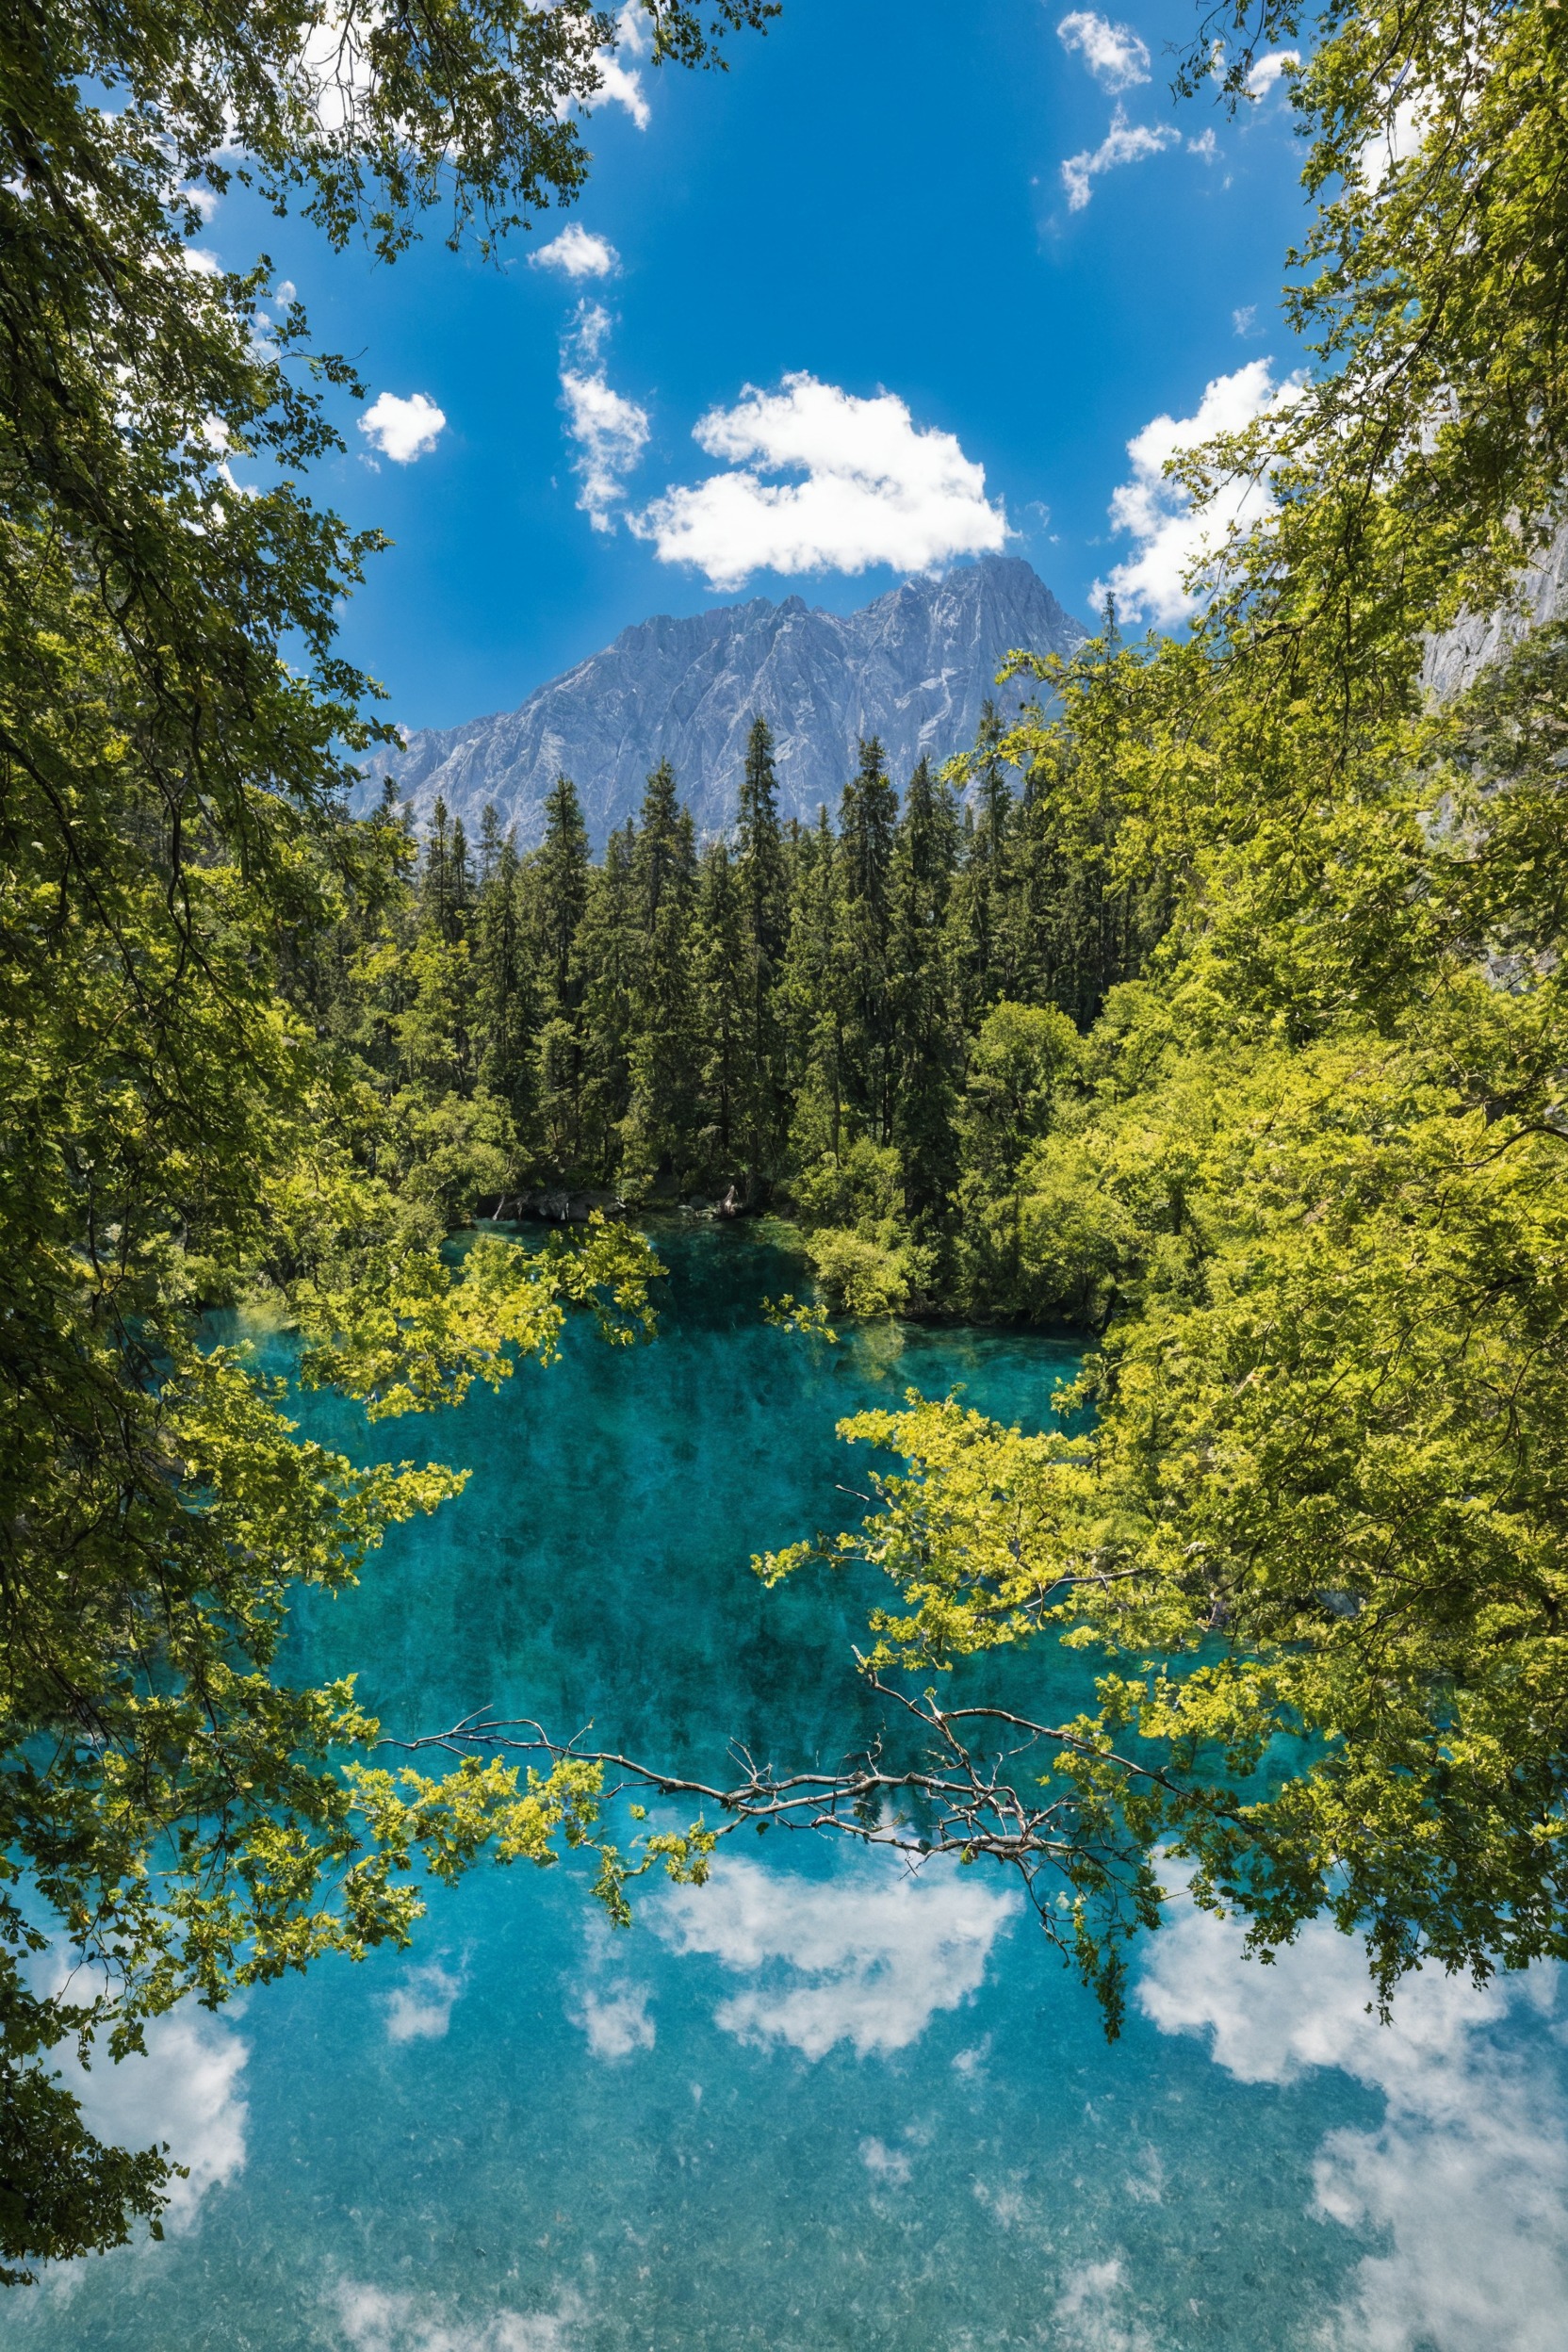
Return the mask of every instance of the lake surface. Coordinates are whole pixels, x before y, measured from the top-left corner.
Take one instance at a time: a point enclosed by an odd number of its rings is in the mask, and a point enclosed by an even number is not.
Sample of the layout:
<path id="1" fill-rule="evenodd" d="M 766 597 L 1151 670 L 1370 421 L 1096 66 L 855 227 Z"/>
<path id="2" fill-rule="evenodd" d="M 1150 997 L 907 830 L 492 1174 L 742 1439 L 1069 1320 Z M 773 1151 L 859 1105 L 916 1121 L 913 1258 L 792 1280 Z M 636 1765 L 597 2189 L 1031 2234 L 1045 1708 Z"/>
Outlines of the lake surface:
<path id="1" fill-rule="evenodd" d="M 590 1903 L 582 1869 L 483 1870 L 433 1902 L 412 1953 L 327 1967 L 213 2017 L 183 2012 L 155 2029 L 149 2059 L 93 2070 L 91 2117 L 139 2145 L 162 2135 L 191 2167 L 166 2240 L 65 2268 L 0 2304 L 0 2344 L 63 2352 L 1561 2352 L 1568 2339 L 1568 2007 L 1549 1968 L 1485 1989 L 1420 1979 L 1380 2029 L 1355 1950 L 1317 1929 L 1269 1969 L 1242 1962 L 1234 1932 L 1181 1907 L 1139 1960 L 1123 2039 L 1107 2048 L 1093 2001 L 1061 1968 L 1000 1870 L 904 1872 L 890 1857 L 744 1830 L 703 1890 L 640 1890 L 634 1929 L 613 1936 Z M 765 1327 L 757 1301 L 800 1278 L 757 1232 L 673 1229 L 657 1236 L 672 1270 L 655 1348 L 613 1352 L 575 1330 L 561 1364 L 478 1395 L 460 1414 L 368 1434 L 346 1408 L 312 1404 L 309 1427 L 359 1453 L 437 1455 L 474 1466 L 462 1499 L 390 1540 L 356 1593 L 301 1613 L 287 1668 L 315 1674 L 353 1667 L 389 1730 L 435 1728 L 483 1704 L 713 1771 L 730 1736 L 782 1762 L 842 1756 L 876 1721 L 850 1661 L 870 1590 L 815 1574 L 770 1595 L 748 1574 L 750 1553 L 853 1518 L 865 1457 L 835 1444 L 833 1422 L 865 1404 L 955 1386 L 997 1418 L 1042 1427 L 1071 1349 L 1021 1334 L 869 1329 L 829 1347 Z M 1009 1690 L 1046 1707 L 1066 1668 L 1054 1649 L 1004 1661 Z"/>

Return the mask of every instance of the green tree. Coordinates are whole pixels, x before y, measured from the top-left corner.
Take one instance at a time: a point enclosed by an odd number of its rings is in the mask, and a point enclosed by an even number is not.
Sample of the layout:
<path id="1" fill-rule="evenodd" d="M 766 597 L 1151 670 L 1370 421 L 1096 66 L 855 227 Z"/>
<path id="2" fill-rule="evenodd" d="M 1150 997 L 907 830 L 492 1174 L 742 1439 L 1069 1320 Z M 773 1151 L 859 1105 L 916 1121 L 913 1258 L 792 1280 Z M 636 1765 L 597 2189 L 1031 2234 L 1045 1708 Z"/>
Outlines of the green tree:
<path id="1" fill-rule="evenodd" d="M 591 874 L 588 837 L 575 786 L 562 775 L 546 796 L 544 841 L 523 862 L 519 879 L 527 957 L 538 989 L 538 1025 L 532 1089 L 539 1112 L 538 1144 L 547 1170 L 559 1176 L 577 1168 L 583 1151 L 586 1068 L 582 1016 L 583 974 L 579 938 L 589 900 Z"/>
<path id="2" fill-rule="evenodd" d="M 541 1267 L 505 1251 L 455 1278 L 400 1230 L 396 1197 L 373 1172 L 376 1096 L 287 992 L 302 976 L 291 943 L 372 918 L 385 845 L 339 820 L 349 756 L 371 743 L 363 680 L 334 649 L 335 613 L 379 542 L 311 505 L 302 481 L 335 441 L 318 387 L 357 388 L 351 367 L 311 351 L 302 306 L 272 302 L 273 270 L 200 274 L 186 265 L 201 191 L 246 180 L 277 206 L 295 200 L 337 245 L 362 225 L 389 258 L 439 191 L 454 234 L 492 242 L 533 208 L 577 192 L 586 167 L 572 106 L 596 90 L 614 24 L 584 4 L 448 10 L 437 27 L 349 2 L 334 65 L 319 62 L 317 10 L 23 3 L 0 27 L 0 1243 L 10 1307 L 0 1336 L 5 1747 L 0 1831 L 0 2253 L 7 2270 L 118 2242 L 163 2199 L 164 2160 L 98 2147 L 46 2057 L 64 2034 L 134 2044 L 141 2019 L 195 1988 L 209 2000 L 326 1951 L 405 1937 L 418 1906 L 411 1868 L 449 1874 L 488 1843 L 542 1860 L 551 1833 L 584 1834 L 590 1784 L 571 1773 L 531 1794 L 495 1766 L 433 1784 L 354 1773 L 376 1729 L 345 1685 L 300 1691 L 270 1673 L 291 1586 L 351 1579 L 387 1525 L 453 1491 L 446 1472 L 353 1466 L 295 1440 L 279 1395 L 199 1337 L 202 1306 L 263 1286 L 323 1341 L 314 1363 L 368 1399 L 433 1402 L 547 1341 L 565 1304 L 620 1292 L 631 1314 L 647 1266 L 613 1235 Z M 23 1964 L 57 1927 L 107 1988 L 74 2003 L 30 1990 Z M 661 54 L 697 63 L 710 45 L 705 23 L 678 1 L 651 10 Z M 760 22 L 755 0 L 718 0 L 715 20 Z"/>
<path id="3" fill-rule="evenodd" d="M 594 1183 L 613 1184 L 621 1179 L 624 1144 L 623 1128 L 630 1098 L 630 1046 L 643 963 L 633 873 L 637 830 L 630 820 L 610 837 L 601 866 L 594 872 L 575 953 L 576 984 L 580 1001 L 575 1102 L 578 1145 L 575 1163 Z"/>
<path id="4" fill-rule="evenodd" d="M 843 1139 L 845 996 L 841 954 L 836 845 L 825 806 L 815 825 L 796 844 L 790 934 L 781 990 L 792 1102 L 790 1154 L 797 1170 L 828 1156 L 837 1159 Z"/>
<path id="5" fill-rule="evenodd" d="M 958 874 L 954 891 L 951 923 L 956 976 L 966 1025 L 973 1029 L 999 998 L 1017 997 L 1029 958 L 1022 930 L 1017 831 L 1017 802 L 999 746 L 1003 729 L 992 703 L 984 704 L 974 748 L 969 762 Z"/>
<path id="6" fill-rule="evenodd" d="M 760 714 L 750 731 L 739 800 L 737 858 L 744 921 L 745 986 L 741 1008 L 743 1066 L 738 1112 L 749 1191 L 757 1191 L 777 1176 L 783 1165 L 789 1113 L 784 1034 L 778 1001 L 791 925 L 789 878 L 777 811 L 772 732 Z"/>
<path id="7" fill-rule="evenodd" d="M 892 860 L 890 956 L 894 1030 L 895 1086 L 891 1138 L 897 1150 L 906 1217 L 917 1235 L 934 1241 L 941 1234 L 958 1170 L 955 1124 L 963 1045 L 949 920 L 957 863 L 959 830 L 956 803 L 946 783 L 933 778 L 926 760 L 920 760 L 906 791 Z"/>
<path id="8" fill-rule="evenodd" d="M 890 948 L 892 854 L 898 809 L 897 795 L 888 776 L 882 746 L 875 739 L 861 744 L 859 770 L 842 791 L 837 858 L 840 906 L 836 944 L 846 1012 L 843 1032 L 844 1100 L 857 1130 L 881 1145 L 890 1140 L 895 1080 Z"/>
<path id="9" fill-rule="evenodd" d="M 1031 1305 L 1022 1275 L 1023 1164 L 1050 1132 L 1059 1100 L 1072 1101 L 1072 1084 L 1085 1060 L 1078 1032 L 1058 1007 L 1022 1005 L 1004 999 L 991 1007 L 969 1047 L 963 1099 L 958 1115 L 959 1179 L 956 1240 L 961 1270 L 956 1286 L 966 1306 L 1019 1313 Z M 1050 1304 L 1062 1311 L 1068 1303 L 1057 1298 Z"/>
<path id="10" fill-rule="evenodd" d="M 474 1027 L 478 1042 L 478 1080 L 483 1089 L 505 1103 L 517 1135 L 531 1136 L 534 1114 L 536 993 L 526 948 L 520 865 L 510 830 L 501 834 L 492 808 L 487 805 L 473 931 Z"/>
<path id="11" fill-rule="evenodd" d="M 544 841 L 526 863 L 525 898 L 531 956 L 539 975 L 548 1017 L 569 1016 L 580 1003 L 580 991 L 575 960 L 577 937 L 588 899 L 590 857 L 588 837 L 576 789 L 570 779 L 562 775 L 546 797 Z"/>
<path id="12" fill-rule="evenodd" d="M 709 845 L 700 860 L 694 939 L 697 982 L 697 1021 L 702 1048 L 700 1128 L 695 1139 L 705 1175 L 713 1180 L 727 1180 L 743 1164 L 750 1087 L 755 1077 L 755 970 L 743 879 L 722 837 Z"/>
<path id="13" fill-rule="evenodd" d="M 691 1172 L 692 1146 L 698 1123 L 701 1052 L 697 1030 L 698 1008 L 692 953 L 697 858 L 691 816 L 678 801 L 675 774 L 666 760 L 647 779 L 629 870 L 635 956 L 628 1040 L 629 1099 L 621 1125 L 625 1170 L 638 1190 L 647 1190 L 662 1175 L 678 1181 Z"/>

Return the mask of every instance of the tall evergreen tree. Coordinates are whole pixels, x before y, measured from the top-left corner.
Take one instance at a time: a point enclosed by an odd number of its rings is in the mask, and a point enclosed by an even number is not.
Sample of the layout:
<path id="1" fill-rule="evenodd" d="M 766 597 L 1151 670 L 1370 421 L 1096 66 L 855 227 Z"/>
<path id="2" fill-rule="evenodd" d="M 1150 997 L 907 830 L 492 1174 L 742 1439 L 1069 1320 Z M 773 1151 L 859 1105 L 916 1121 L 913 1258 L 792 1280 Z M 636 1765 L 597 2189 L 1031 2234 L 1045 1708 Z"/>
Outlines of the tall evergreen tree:
<path id="1" fill-rule="evenodd" d="M 778 999 L 789 934 L 789 874 L 778 818 L 771 728 L 759 713 L 751 728 L 738 805 L 738 858 L 745 962 L 737 1116 L 748 1187 L 753 1192 L 777 1175 L 782 1165 L 788 1128 L 786 1049 Z"/>
<path id="2" fill-rule="evenodd" d="M 794 1168 L 808 1166 L 825 1155 L 837 1160 L 843 1142 L 843 1073 L 846 1016 L 837 848 L 825 806 L 819 808 L 817 826 L 800 835 L 795 853 L 791 926 L 780 990 L 791 1113 L 789 1157 Z"/>
<path id="3" fill-rule="evenodd" d="M 610 836 L 602 864 L 592 872 L 586 905 L 574 949 L 572 985 L 578 1004 L 569 1032 L 578 1041 L 570 1132 L 576 1137 L 574 1152 L 558 1164 L 575 1167 L 592 1182 L 608 1184 L 619 1181 L 623 1158 L 623 1126 L 629 1100 L 629 1055 L 642 959 L 633 865 L 637 850 L 636 827 L 630 821 Z"/>
<path id="4" fill-rule="evenodd" d="M 644 1189 L 663 1174 L 678 1181 L 691 1173 L 699 1099 L 701 1054 L 697 1034 L 697 1000 L 691 962 L 696 873 L 694 833 L 690 813 L 678 803 L 675 772 L 665 760 L 648 776 L 630 868 L 631 897 L 636 929 L 636 962 L 628 1048 L 629 1088 L 623 1128 L 624 1165 L 629 1183 Z"/>
<path id="5" fill-rule="evenodd" d="M 840 921 L 836 946 L 846 1002 L 844 1068 L 846 1102 L 858 1130 L 878 1144 L 891 1140 L 894 1088 L 893 1008 L 890 961 L 891 865 L 898 809 L 897 794 L 888 776 L 882 744 L 874 739 L 861 743 L 859 769 L 842 793 L 837 863 L 840 880 Z"/>
<path id="6" fill-rule="evenodd" d="M 589 839 L 575 784 L 562 774 L 545 799 L 545 838 L 524 864 L 522 894 L 531 961 L 540 988 L 543 1012 L 547 1020 L 571 1016 L 580 1000 L 574 948 L 588 899 L 590 868 Z"/>
<path id="7" fill-rule="evenodd" d="M 476 891 L 482 890 L 494 873 L 504 843 L 512 840 L 511 828 L 503 828 L 493 802 L 486 802 L 482 812 L 480 840 L 476 872 Z"/>
<path id="8" fill-rule="evenodd" d="M 574 782 L 561 774 L 546 797 L 544 839 L 523 862 L 517 883 L 527 959 L 533 984 L 537 1024 L 531 1089 L 540 1172 L 558 1177 L 576 1171 L 582 1154 L 585 1113 L 586 1047 L 581 1004 L 583 980 L 580 939 L 593 883 L 588 837 Z"/>
<path id="9" fill-rule="evenodd" d="M 936 1230 L 946 1209 L 958 1174 L 955 1121 L 962 1053 L 962 1034 L 948 921 L 957 862 L 959 828 L 956 803 L 945 780 L 935 779 L 923 758 L 908 783 L 895 844 L 891 877 L 890 956 L 895 1078 L 891 1137 L 897 1147 L 906 1214 L 917 1227 Z"/>
<path id="10" fill-rule="evenodd" d="M 520 1137 L 529 1135 L 535 1076 L 532 1050 L 536 1010 L 526 950 L 519 883 L 520 867 L 510 830 L 501 833 L 492 806 L 486 806 L 482 841 L 481 880 L 475 906 L 472 955 L 479 1082 L 507 1104 Z"/>
<path id="11" fill-rule="evenodd" d="M 956 978 L 967 1025 L 975 1028 L 994 1002 L 1018 995 L 1027 954 L 1020 896 L 1016 799 L 999 746 L 1001 725 L 992 703 L 983 704 L 964 814 L 960 869 L 954 894 L 952 923 Z"/>
<path id="12" fill-rule="evenodd" d="M 705 850 L 699 868 L 694 939 L 701 1067 L 701 1122 L 698 1137 L 705 1174 L 718 1181 L 751 1169 L 749 1119 L 755 1071 L 754 994 L 755 963 L 743 872 L 721 836 Z"/>
<path id="13" fill-rule="evenodd" d="M 449 936 L 454 940 L 467 939 L 474 906 L 475 887 L 470 852 L 461 818 L 453 820 L 450 845 L 449 877 Z"/>

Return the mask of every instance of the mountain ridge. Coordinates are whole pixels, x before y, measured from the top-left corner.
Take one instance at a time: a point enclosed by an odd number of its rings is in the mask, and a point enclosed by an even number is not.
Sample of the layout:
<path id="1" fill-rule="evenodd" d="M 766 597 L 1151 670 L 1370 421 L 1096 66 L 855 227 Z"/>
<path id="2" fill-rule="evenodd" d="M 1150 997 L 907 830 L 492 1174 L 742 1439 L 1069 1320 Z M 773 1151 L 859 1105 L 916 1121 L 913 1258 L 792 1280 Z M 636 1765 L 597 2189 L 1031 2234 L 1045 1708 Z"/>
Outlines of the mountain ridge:
<path id="1" fill-rule="evenodd" d="M 534 690 L 518 707 L 444 729 L 419 729 L 367 762 L 354 805 L 371 807 L 389 776 L 423 823 L 438 794 L 471 832 L 488 801 L 525 850 L 541 838 L 545 793 L 563 771 L 577 783 L 595 848 L 639 806 L 647 771 L 668 757 L 701 833 L 711 836 L 732 824 L 746 734 L 759 710 L 774 728 L 781 814 L 809 819 L 821 801 L 834 807 L 864 736 L 880 735 L 899 784 L 923 754 L 941 760 L 970 743 L 986 696 L 1010 710 L 1028 697 L 1029 680 L 999 691 L 994 673 L 1012 648 L 1068 654 L 1089 634 L 1022 559 L 997 557 L 902 584 L 847 616 L 830 613 L 792 595 L 776 603 L 762 596 L 686 617 L 654 615 L 621 631 L 608 645 Z"/>

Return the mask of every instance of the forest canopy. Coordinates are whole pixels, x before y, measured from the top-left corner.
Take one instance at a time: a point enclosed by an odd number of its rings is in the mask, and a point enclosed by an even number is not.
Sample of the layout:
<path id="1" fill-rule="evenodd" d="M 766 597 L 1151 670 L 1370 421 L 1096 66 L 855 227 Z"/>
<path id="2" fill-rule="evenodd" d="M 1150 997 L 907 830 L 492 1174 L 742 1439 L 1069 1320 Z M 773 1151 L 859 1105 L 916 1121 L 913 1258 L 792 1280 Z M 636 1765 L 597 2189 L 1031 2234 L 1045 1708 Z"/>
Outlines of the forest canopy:
<path id="1" fill-rule="evenodd" d="M 1158 1919 L 1158 1855 L 1173 1851 L 1268 1947 L 1322 1910 L 1368 1939 L 1384 1990 L 1421 1958 L 1481 1971 L 1568 1951 L 1565 1896 L 1563 829 L 1568 635 L 1554 626 L 1441 704 L 1422 685 L 1431 632 L 1506 599 L 1561 518 L 1568 404 L 1568 30 L 1552 7 L 1247 8 L 1200 25 L 1184 82 L 1239 104 L 1259 44 L 1298 41 L 1297 107 L 1316 209 L 1285 299 L 1315 356 L 1298 397 L 1185 467 L 1196 497 L 1242 473 L 1268 485 L 1263 520 L 1209 556 L 1204 611 L 1187 637 L 1036 664 L 1040 703 L 941 774 L 890 779 L 874 744 L 816 828 L 778 825 L 765 730 L 755 732 L 730 838 L 698 844 L 667 772 L 596 864 L 564 779 L 538 848 L 348 815 L 346 795 L 381 736 L 373 687 L 336 653 L 333 614 L 377 548 L 310 500 L 303 477 L 333 440 L 321 387 L 357 387 L 271 275 L 192 272 L 197 196 L 237 175 L 390 259 L 429 218 L 486 248 L 583 181 L 579 126 L 616 25 L 588 7 L 339 10 L 323 50 L 318 11 L 33 4 L 0 30 L 0 986 L 4 1641 L 0 2248 L 8 2278 L 156 2222 L 168 2159 L 95 2143 L 49 2056 L 66 2039 L 124 2050 L 157 2011 L 409 1933 L 429 1877 L 594 1844 L 612 1909 L 629 1868 L 700 1873 L 715 1830 L 779 1802 L 758 1783 L 694 1835 L 606 1845 L 594 1763 L 563 1756 L 536 1774 L 481 1752 L 437 1780 L 384 1771 L 352 1685 L 291 1690 L 271 1672 L 292 1588 L 351 1578 L 390 1526 L 454 1491 L 439 1463 L 366 1470 L 299 1439 L 282 1393 L 207 1334 L 214 1306 L 259 1308 L 297 1333 L 302 1373 L 394 1418 L 501 1379 L 581 1307 L 617 1342 L 646 1332 L 657 1262 L 626 1225 L 445 1259 L 448 1228 L 526 1184 L 774 1201 L 799 1217 L 825 1295 L 850 1308 L 1062 1317 L 1092 1331 L 1083 1434 L 1024 1438 L 935 1399 L 850 1431 L 903 1458 L 855 1544 L 892 1579 L 869 1667 L 892 1693 L 1001 1643 L 1064 1638 L 1100 1667 L 1096 1709 L 1045 1725 L 1008 1803 L 953 1762 L 957 1728 L 933 1696 L 918 1843 L 1015 1863 L 1115 2014 L 1127 1936 Z M 760 0 L 648 0 L 658 55 L 692 66 L 773 12 Z M 859 1835 L 887 1793 L 867 1765 L 822 1802 Z M 768 1576 L 810 1572 L 810 1543 L 762 1564 Z"/>

